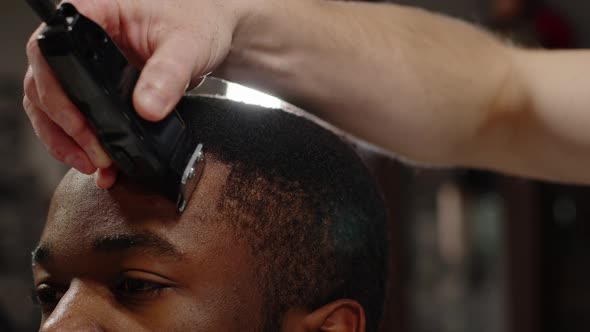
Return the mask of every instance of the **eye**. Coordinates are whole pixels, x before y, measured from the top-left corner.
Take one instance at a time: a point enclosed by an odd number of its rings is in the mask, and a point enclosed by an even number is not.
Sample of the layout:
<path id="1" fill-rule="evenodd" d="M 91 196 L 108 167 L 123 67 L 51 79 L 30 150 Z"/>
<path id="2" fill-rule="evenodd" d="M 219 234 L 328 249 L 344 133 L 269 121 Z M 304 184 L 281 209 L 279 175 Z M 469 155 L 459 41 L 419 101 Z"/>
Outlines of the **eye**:
<path id="1" fill-rule="evenodd" d="M 166 286 L 153 282 L 137 279 L 129 278 L 125 278 L 127 279 L 122 280 L 119 286 L 119 291 L 128 294 L 134 294 L 155 291 L 166 287 Z"/>
<path id="2" fill-rule="evenodd" d="M 169 288 L 169 286 L 165 284 L 138 278 L 123 277 L 118 283 L 116 287 L 116 294 L 122 301 L 141 301 L 153 299 L 160 295 L 163 291 Z"/>
<path id="3" fill-rule="evenodd" d="M 35 289 L 34 289 L 31 297 L 34 303 L 41 307 L 42 311 L 45 313 L 53 311 L 63 296 L 64 295 L 64 291 L 48 284 L 41 284 Z"/>

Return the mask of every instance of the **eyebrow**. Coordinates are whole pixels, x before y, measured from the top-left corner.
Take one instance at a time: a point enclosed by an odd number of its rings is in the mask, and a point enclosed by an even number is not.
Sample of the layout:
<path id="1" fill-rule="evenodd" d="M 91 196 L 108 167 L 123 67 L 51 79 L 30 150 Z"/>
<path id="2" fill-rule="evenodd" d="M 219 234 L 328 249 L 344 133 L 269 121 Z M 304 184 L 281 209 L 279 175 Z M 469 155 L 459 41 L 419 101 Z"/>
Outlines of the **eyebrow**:
<path id="1" fill-rule="evenodd" d="M 176 260 L 181 260 L 185 258 L 184 254 L 179 251 L 172 243 L 160 236 L 152 232 L 145 231 L 136 233 L 121 233 L 97 237 L 92 243 L 92 249 L 97 252 L 116 253 L 120 253 L 131 250 L 137 250 L 141 253 L 161 258 L 166 258 Z M 32 253 L 32 265 L 45 264 L 52 259 L 52 244 L 40 244 Z"/>

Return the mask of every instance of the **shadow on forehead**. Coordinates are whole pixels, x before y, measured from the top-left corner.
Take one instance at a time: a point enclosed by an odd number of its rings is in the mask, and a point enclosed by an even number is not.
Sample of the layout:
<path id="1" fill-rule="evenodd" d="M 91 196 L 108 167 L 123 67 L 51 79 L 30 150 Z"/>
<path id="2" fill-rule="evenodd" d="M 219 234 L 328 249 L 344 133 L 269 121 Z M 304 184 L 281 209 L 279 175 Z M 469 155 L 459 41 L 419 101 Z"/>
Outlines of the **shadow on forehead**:
<path id="1" fill-rule="evenodd" d="M 54 194 L 48 216 L 48 223 L 52 223 L 83 221 L 89 227 L 96 223 L 111 223 L 119 221 L 140 221 L 148 219 L 166 221 L 175 221 L 179 219 L 179 215 L 176 211 L 174 204 L 165 198 L 130 181 L 123 176 L 119 177 L 115 186 L 109 190 L 101 190 L 96 187 L 93 177 L 82 174 L 74 170 L 70 170 L 62 180 Z"/>
<path id="2" fill-rule="evenodd" d="M 209 217 L 215 212 L 210 208 L 216 206 L 230 170 L 226 164 L 216 161 L 207 154 L 203 174 L 196 188 L 185 212 L 181 214 L 177 211 L 176 204 L 153 190 L 123 175 L 119 176 L 114 186 L 108 190 L 103 190 L 96 188 L 93 177 L 71 170 L 62 180 L 55 192 L 48 215 L 48 223 L 70 222 L 83 221 L 88 227 L 97 223 L 122 224 L 131 225 L 138 223 L 154 221 L 160 223 L 176 223 L 183 220 L 193 220 Z"/>
<path id="3" fill-rule="evenodd" d="M 32 253 L 32 266 L 50 263 L 57 252 L 72 245 L 78 246 L 87 245 L 97 252 L 122 252 L 134 248 L 139 248 L 147 253 L 179 259 L 183 257 L 172 244 L 156 232 L 139 225 L 151 219 L 161 222 L 175 221 L 178 217 L 173 204 L 158 196 L 148 193 L 135 184 L 122 177 L 111 190 L 101 190 L 96 187 L 93 177 L 82 174 L 71 169 L 64 177 L 55 192 L 49 211 L 46 226 L 39 245 Z"/>

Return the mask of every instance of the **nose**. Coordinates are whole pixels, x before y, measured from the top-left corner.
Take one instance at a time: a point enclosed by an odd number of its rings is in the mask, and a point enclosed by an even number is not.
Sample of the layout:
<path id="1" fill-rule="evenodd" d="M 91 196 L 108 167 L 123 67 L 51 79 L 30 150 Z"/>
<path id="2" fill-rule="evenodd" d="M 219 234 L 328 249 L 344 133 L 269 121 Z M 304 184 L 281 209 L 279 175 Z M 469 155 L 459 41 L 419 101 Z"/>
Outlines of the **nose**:
<path id="1" fill-rule="evenodd" d="M 110 330 L 104 325 L 108 320 L 108 308 L 110 307 L 108 298 L 105 294 L 101 294 L 100 290 L 95 286 L 79 281 L 72 282 L 68 290 L 63 296 L 56 307 L 51 314 L 42 324 L 39 332 L 52 332 L 56 331 L 67 332 L 73 331 L 86 332 L 102 332 Z"/>

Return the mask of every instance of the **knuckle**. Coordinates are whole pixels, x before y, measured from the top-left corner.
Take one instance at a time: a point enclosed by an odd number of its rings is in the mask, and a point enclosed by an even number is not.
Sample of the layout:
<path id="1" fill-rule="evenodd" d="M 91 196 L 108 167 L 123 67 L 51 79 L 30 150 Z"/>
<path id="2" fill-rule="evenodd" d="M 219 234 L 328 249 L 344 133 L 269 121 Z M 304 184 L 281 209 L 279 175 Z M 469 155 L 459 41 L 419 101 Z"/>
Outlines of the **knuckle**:
<path id="1" fill-rule="evenodd" d="M 60 101 L 59 97 L 55 96 L 56 95 L 50 93 L 45 90 L 39 91 L 38 89 L 38 100 L 47 114 L 53 120 L 57 122 L 61 125 L 64 125 L 64 120 L 68 118 L 67 116 L 70 111 L 66 104 Z"/>
<path id="2" fill-rule="evenodd" d="M 36 88 L 34 80 L 31 76 L 26 76 L 23 85 L 25 95 L 29 97 L 29 98 L 33 98 L 34 95 L 36 95 Z"/>
<path id="3" fill-rule="evenodd" d="M 177 78 L 186 76 L 187 72 L 184 66 L 180 63 L 171 59 L 166 59 L 160 58 L 155 60 L 151 65 L 154 72 L 154 74 L 159 74 L 166 73 L 168 77 L 172 77 Z"/>
<path id="4" fill-rule="evenodd" d="M 31 96 L 36 93 L 35 88 L 35 83 L 33 80 L 33 78 L 27 75 L 26 77 L 25 75 L 25 79 L 23 82 L 23 89 L 25 93 L 25 95 L 30 96 Z"/>
<path id="5" fill-rule="evenodd" d="M 34 107 L 30 101 L 27 101 L 28 98 L 25 97 L 25 100 L 23 100 L 23 104 L 25 104 L 25 111 L 29 119 L 34 130 L 36 135 L 40 138 L 42 138 L 42 134 L 41 129 L 44 125 L 41 120 L 42 117 L 39 116 L 39 110 Z"/>
<path id="6" fill-rule="evenodd" d="M 47 144 L 46 147 L 49 154 L 54 158 L 62 162 L 64 162 L 66 154 L 64 150 L 61 147 L 49 144 Z"/>
<path id="7" fill-rule="evenodd" d="M 37 90 L 37 94 L 39 102 L 43 105 L 46 106 L 50 105 L 51 101 L 51 96 L 44 90 Z"/>
<path id="8" fill-rule="evenodd" d="M 35 112 L 31 112 L 29 116 L 31 123 L 36 135 L 43 141 L 45 137 L 44 133 L 44 124 L 39 120 L 39 116 L 36 115 Z"/>
<path id="9" fill-rule="evenodd" d="M 26 45 L 26 52 L 29 59 L 39 56 L 40 52 L 40 51 L 37 40 L 36 35 L 33 35 L 28 41 Z"/>
<path id="10" fill-rule="evenodd" d="M 69 111 L 64 104 L 59 102 L 59 98 L 43 89 L 39 89 L 37 95 L 38 101 L 46 112 L 49 117 L 60 125 L 64 125 L 64 121 L 67 117 L 65 116 Z"/>
<path id="11" fill-rule="evenodd" d="M 75 139 L 85 136 L 88 132 L 86 124 L 84 120 L 80 117 L 72 110 L 68 108 L 62 112 L 70 112 L 68 127 L 63 129 L 66 133 Z"/>
<path id="12" fill-rule="evenodd" d="M 22 102 L 23 108 L 26 112 L 28 114 L 30 113 L 30 109 L 32 105 L 32 103 L 30 99 L 25 95 Z"/>
<path id="13" fill-rule="evenodd" d="M 31 66 L 29 66 L 23 80 L 23 85 L 25 93 L 30 94 L 35 82 L 34 79 L 33 71 Z"/>
<path id="14" fill-rule="evenodd" d="M 33 130 L 34 130 L 36 136 L 44 143 L 46 143 L 47 138 L 48 140 L 47 134 L 46 123 L 43 123 L 39 116 L 37 115 L 35 111 L 32 111 L 29 116 Z"/>

